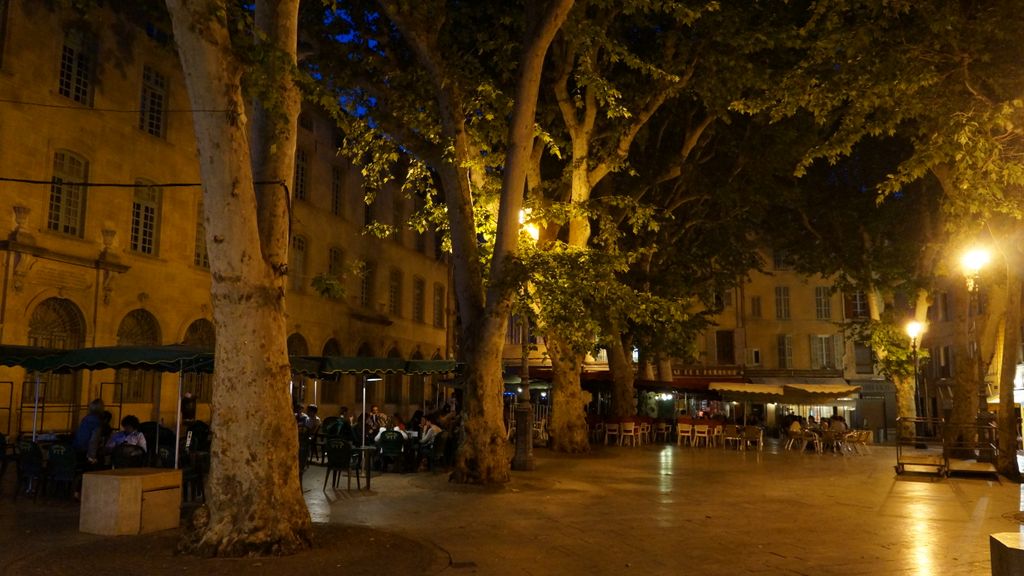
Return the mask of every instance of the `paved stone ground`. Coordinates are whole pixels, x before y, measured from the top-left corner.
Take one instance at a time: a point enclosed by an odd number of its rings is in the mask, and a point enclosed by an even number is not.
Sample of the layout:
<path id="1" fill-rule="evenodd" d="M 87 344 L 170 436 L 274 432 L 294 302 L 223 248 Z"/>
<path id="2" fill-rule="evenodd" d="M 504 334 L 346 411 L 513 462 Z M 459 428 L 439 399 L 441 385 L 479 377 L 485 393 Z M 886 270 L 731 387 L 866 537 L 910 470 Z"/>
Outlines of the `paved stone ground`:
<path id="1" fill-rule="evenodd" d="M 656 445 L 639 448 L 597 446 L 588 456 L 561 456 L 537 450 L 537 472 L 516 473 L 508 486 L 487 488 L 449 484 L 444 474 L 387 474 L 373 479 L 373 492 L 322 491 L 322 469 L 308 471 L 304 487 L 321 546 L 309 553 L 287 559 L 207 560 L 173 557 L 174 531 L 140 537 L 104 538 L 77 533 L 77 507 L 69 503 L 10 500 L 10 486 L 0 501 L 0 574 L 83 574 L 117 567 L 117 574 L 280 574 L 282 570 L 345 574 L 546 575 L 564 574 L 839 575 L 909 574 L 989 575 L 988 533 L 1021 531 L 1016 515 L 1023 509 L 1021 487 L 988 475 L 939 479 L 923 474 L 894 475 L 895 451 L 890 447 L 873 447 L 871 455 L 861 456 L 781 452 L 773 444 L 763 453 Z"/>

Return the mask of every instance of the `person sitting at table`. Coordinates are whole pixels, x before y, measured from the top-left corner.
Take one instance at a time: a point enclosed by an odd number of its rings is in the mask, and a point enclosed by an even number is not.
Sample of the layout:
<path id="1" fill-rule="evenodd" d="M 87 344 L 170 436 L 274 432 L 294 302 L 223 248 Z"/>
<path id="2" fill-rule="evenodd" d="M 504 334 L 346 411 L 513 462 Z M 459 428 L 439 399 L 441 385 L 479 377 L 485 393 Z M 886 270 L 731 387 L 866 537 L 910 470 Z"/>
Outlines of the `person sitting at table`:
<path id="1" fill-rule="evenodd" d="M 347 416 L 347 408 L 343 407 L 340 415 L 329 423 L 324 429 L 324 434 L 329 437 L 339 438 L 350 444 L 354 442 L 354 433 L 353 428 Z"/>
<path id="2" fill-rule="evenodd" d="M 81 461 L 86 461 L 88 451 L 90 442 L 93 438 L 94 434 L 102 425 L 102 417 L 105 407 L 102 399 L 97 398 L 89 403 L 87 415 L 82 419 L 75 433 L 72 443 L 73 448 L 78 454 Z"/>
<path id="3" fill-rule="evenodd" d="M 379 443 L 382 437 L 388 432 L 397 432 L 403 440 L 407 440 L 409 435 L 394 421 L 393 421 L 385 424 L 386 425 L 381 426 L 374 438 L 374 443 Z"/>
<path id="4" fill-rule="evenodd" d="M 431 445 L 437 436 L 442 433 L 443 429 L 438 425 L 437 418 L 433 415 L 428 415 L 424 421 L 423 426 L 423 430 L 420 439 L 420 446 L 426 446 Z"/>
<path id="5" fill-rule="evenodd" d="M 315 435 L 322 423 L 321 419 L 318 415 L 318 406 L 314 404 L 309 404 L 305 413 L 307 417 L 305 421 L 302 424 L 305 433 L 310 436 Z"/>
<path id="6" fill-rule="evenodd" d="M 841 415 L 834 415 L 831 420 L 830 429 L 838 436 L 845 434 L 848 430 L 845 420 Z"/>
<path id="7" fill-rule="evenodd" d="M 411 431 L 419 432 L 422 427 L 424 414 L 423 410 L 417 409 L 413 414 L 409 420 L 406 425 L 406 430 Z"/>
<path id="8" fill-rule="evenodd" d="M 107 449 L 112 451 L 117 448 L 123 445 L 137 446 L 145 452 L 147 448 L 145 437 L 139 429 L 140 425 L 139 419 L 133 415 L 127 415 L 121 421 L 121 430 L 113 434 L 106 444 Z"/>
<path id="9" fill-rule="evenodd" d="M 86 454 L 86 462 L 88 468 L 92 468 L 99 463 L 106 445 L 110 438 L 112 433 L 111 423 L 112 419 L 112 412 L 104 410 L 101 416 L 101 425 L 95 429 L 90 440 Z"/>

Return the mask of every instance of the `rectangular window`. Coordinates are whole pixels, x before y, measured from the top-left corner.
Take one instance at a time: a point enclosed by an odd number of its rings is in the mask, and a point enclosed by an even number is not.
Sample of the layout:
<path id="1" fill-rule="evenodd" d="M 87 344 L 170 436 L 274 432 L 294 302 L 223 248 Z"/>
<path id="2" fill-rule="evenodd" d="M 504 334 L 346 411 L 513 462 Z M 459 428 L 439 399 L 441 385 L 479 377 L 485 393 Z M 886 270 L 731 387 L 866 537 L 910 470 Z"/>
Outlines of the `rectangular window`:
<path id="1" fill-rule="evenodd" d="M 405 212 L 404 199 L 399 192 L 396 192 L 393 201 L 392 225 L 394 228 L 394 239 L 400 244 L 402 243 L 403 235 L 403 231 L 406 223 L 405 220 Z"/>
<path id="2" fill-rule="evenodd" d="M 339 279 L 343 276 L 344 258 L 344 254 L 342 250 L 338 248 L 333 247 L 328 249 L 328 275 L 335 279 Z"/>
<path id="3" fill-rule="evenodd" d="M 374 263 L 367 262 L 364 266 L 360 286 L 360 294 L 359 303 L 362 308 L 367 309 L 374 309 L 374 287 L 376 270 Z"/>
<path id="4" fill-rule="evenodd" d="M 388 312 L 391 316 L 400 317 L 402 313 L 402 292 L 403 276 L 401 271 L 396 269 L 392 269 L 389 275 L 388 304 Z"/>
<path id="5" fill-rule="evenodd" d="M 425 323 L 425 280 L 419 277 L 415 277 L 413 287 L 413 318 L 414 322 L 421 323 Z"/>
<path id="6" fill-rule="evenodd" d="M 752 318 L 762 318 L 762 301 L 760 296 L 752 296 L 751 299 L 750 314 Z"/>
<path id="7" fill-rule="evenodd" d="M 950 319 L 948 301 L 948 293 L 944 292 L 941 292 L 936 295 L 936 299 L 938 307 L 938 320 L 944 322 L 948 322 Z"/>
<path id="8" fill-rule="evenodd" d="M 792 259 L 786 250 L 775 250 L 773 253 L 773 263 L 774 269 L 779 271 L 790 270 L 792 267 Z"/>
<path id="9" fill-rule="evenodd" d="M 298 292 L 304 291 L 307 281 L 306 274 L 307 240 L 302 236 L 295 235 L 291 241 L 291 248 L 289 254 L 289 261 L 290 261 L 288 273 L 292 290 Z"/>
<path id="10" fill-rule="evenodd" d="M 517 314 L 510 314 L 506 334 L 506 343 L 511 344 L 521 345 L 523 333 L 523 324 L 521 316 Z"/>
<path id="11" fill-rule="evenodd" d="M 751 366 L 760 366 L 762 362 L 761 357 L 761 350 L 757 348 L 750 349 L 750 362 Z"/>
<path id="12" fill-rule="evenodd" d="M 445 317 L 446 313 L 446 306 L 445 289 L 443 285 L 439 284 L 434 284 L 433 311 L 433 325 L 438 328 L 444 328 L 446 325 Z"/>
<path id="13" fill-rule="evenodd" d="M 48 214 L 48 229 L 60 233 L 79 237 L 83 237 L 86 202 L 86 185 L 88 174 L 88 163 L 82 158 L 68 151 L 59 151 L 55 154 Z"/>
<path id="14" fill-rule="evenodd" d="M 720 330 L 716 332 L 716 357 L 718 365 L 730 365 L 735 364 L 735 358 L 734 335 L 732 330 Z"/>
<path id="15" fill-rule="evenodd" d="M 950 346 L 943 346 L 938 349 L 938 360 L 937 364 L 938 370 L 936 376 L 940 378 L 950 378 L 952 375 L 952 363 L 951 350 Z"/>
<path id="16" fill-rule="evenodd" d="M 828 335 L 810 335 L 811 368 L 816 370 L 821 369 L 837 369 L 835 342 L 834 336 Z"/>
<path id="17" fill-rule="evenodd" d="M 777 335 L 777 345 L 778 367 L 781 369 L 789 369 L 793 368 L 793 357 L 792 336 L 787 334 Z"/>
<path id="18" fill-rule="evenodd" d="M 374 209 L 374 205 L 372 201 L 364 203 L 364 226 L 368 226 L 374 223 L 375 219 Z"/>
<path id="19" fill-rule="evenodd" d="M 194 265 L 206 268 L 210 267 L 206 244 L 204 206 L 201 198 L 198 204 L 196 224 L 196 230 L 194 246 Z"/>
<path id="20" fill-rule="evenodd" d="M 862 291 L 857 291 L 847 296 L 848 310 L 848 319 L 864 319 L 870 316 L 867 294 Z"/>
<path id="21" fill-rule="evenodd" d="M 782 320 L 786 320 L 790 319 L 790 302 L 789 287 L 775 287 L 775 294 L 776 319 Z"/>
<path id="22" fill-rule="evenodd" d="M 336 216 L 344 217 L 344 173 L 340 166 L 332 166 L 331 196 L 331 213 Z"/>
<path id="23" fill-rule="evenodd" d="M 827 320 L 831 319 L 831 288 L 818 286 L 820 287 L 815 287 L 815 300 L 816 318 L 819 320 Z"/>
<path id="24" fill-rule="evenodd" d="M 854 343 L 855 370 L 857 374 L 873 374 L 874 368 L 873 354 L 870 347 L 862 343 Z"/>
<path id="25" fill-rule="evenodd" d="M 164 137 L 167 94 L 167 81 L 165 77 L 148 66 L 144 66 L 143 73 L 139 125 L 140 129 L 154 136 Z"/>
<path id="26" fill-rule="evenodd" d="M 94 55 L 94 49 L 90 40 L 83 34 L 77 31 L 73 31 L 66 34 L 61 56 L 58 91 L 60 95 L 87 106 L 92 104 Z"/>
<path id="27" fill-rule="evenodd" d="M 307 200 L 309 173 L 308 158 L 307 153 L 303 148 L 296 149 L 294 171 L 293 198 L 297 200 Z"/>
<path id="28" fill-rule="evenodd" d="M 161 208 L 162 190 L 146 182 L 139 181 L 134 191 L 130 237 L 130 249 L 135 252 L 148 255 L 157 255 L 159 229 Z"/>

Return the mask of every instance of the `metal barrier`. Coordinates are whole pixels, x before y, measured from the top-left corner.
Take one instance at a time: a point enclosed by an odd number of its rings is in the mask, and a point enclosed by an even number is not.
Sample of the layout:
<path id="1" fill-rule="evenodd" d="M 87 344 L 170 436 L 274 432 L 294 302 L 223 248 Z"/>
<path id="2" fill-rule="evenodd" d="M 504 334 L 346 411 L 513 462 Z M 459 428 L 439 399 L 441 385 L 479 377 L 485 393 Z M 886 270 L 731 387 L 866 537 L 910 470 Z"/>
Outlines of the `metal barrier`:
<path id="1" fill-rule="evenodd" d="M 948 463 L 943 436 L 944 422 L 942 418 L 913 418 L 901 417 L 897 419 L 896 473 L 901 474 L 907 471 L 907 466 L 929 469 L 939 475 L 947 475 Z"/>

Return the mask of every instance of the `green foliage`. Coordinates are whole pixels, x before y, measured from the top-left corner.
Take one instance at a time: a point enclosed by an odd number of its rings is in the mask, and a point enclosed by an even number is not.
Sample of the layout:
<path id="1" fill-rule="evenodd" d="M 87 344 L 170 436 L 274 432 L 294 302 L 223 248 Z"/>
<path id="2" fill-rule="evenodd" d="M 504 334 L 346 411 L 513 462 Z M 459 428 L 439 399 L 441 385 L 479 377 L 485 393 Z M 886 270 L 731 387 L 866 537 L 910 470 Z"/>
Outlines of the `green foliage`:
<path id="1" fill-rule="evenodd" d="M 904 380 L 912 378 L 914 373 L 914 359 L 911 341 L 898 321 L 890 312 L 884 316 L 882 321 L 849 322 L 847 327 L 854 341 L 868 346 L 873 352 L 873 356 L 878 372 L 890 380 Z M 917 351 L 919 365 L 925 363 L 928 357 L 928 350 L 919 347 Z"/>

